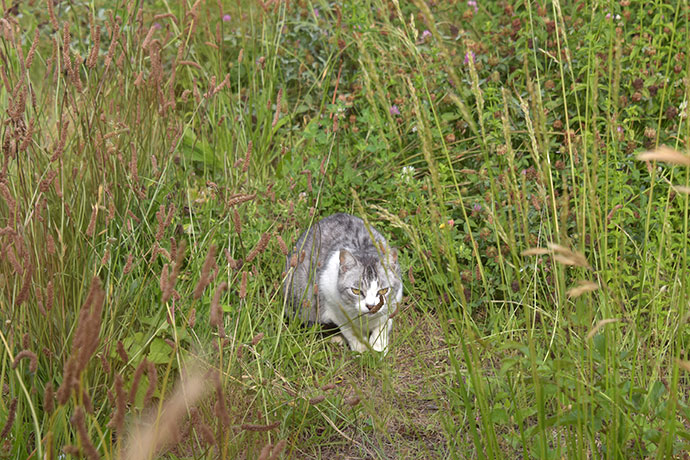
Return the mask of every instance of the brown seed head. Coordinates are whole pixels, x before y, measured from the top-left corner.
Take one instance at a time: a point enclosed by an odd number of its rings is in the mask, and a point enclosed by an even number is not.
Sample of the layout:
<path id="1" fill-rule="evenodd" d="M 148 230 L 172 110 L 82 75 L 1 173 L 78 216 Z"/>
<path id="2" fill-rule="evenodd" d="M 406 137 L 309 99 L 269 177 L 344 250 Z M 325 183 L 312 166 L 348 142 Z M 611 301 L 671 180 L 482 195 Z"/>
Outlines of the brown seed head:
<path id="1" fill-rule="evenodd" d="M 113 429 L 119 433 L 121 433 L 124 426 L 124 420 L 126 409 L 127 399 L 124 388 L 123 379 L 118 373 L 115 377 L 115 384 L 114 382 L 116 396 L 115 399 L 116 407 L 110 421 L 107 426 Z"/>
<path id="2" fill-rule="evenodd" d="M 215 244 L 212 244 L 208 252 L 202 268 L 201 276 L 194 290 L 193 295 L 194 299 L 198 300 L 201 296 L 205 288 L 210 284 L 211 280 L 210 273 L 215 264 L 216 246 Z"/>
<path id="3" fill-rule="evenodd" d="M 37 355 L 28 349 L 24 349 L 17 354 L 13 363 L 12 364 L 12 369 L 16 368 L 21 360 L 25 358 L 29 358 L 30 362 L 29 368 L 31 373 L 35 373 L 37 369 L 38 361 Z"/>
<path id="4" fill-rule="evenodd" d="M 99 460 L 100 456 L 89 438 L 88 433 L 86 429 L 84 412 L 82 407 L 77 406 L 73 415 L 70 419 L 70 422 L 76 427 L 85 456 L 90 460 Z"/>
<path id="5" fill-rule="evenodd" d="M 247 272 L 243 270 L 242 274 L 240 288 L 239 295 L 240 299 L 242 299 L 246 298 L 247 292 Z"/>
<path id="6" fill-rule="evenodd" d="M 223 310 L 220 304 L 220 298 L 223 292 L 227 291 L 228 285 L 225 281 L 218 286 L 215 292 L 214 296 L 211 303 L 210 316 L 210 325 L 213 327 L 219 327 L 223 325 Z"/>
<path id="7" fill-rule="evenodd" d="M 8 415 L 7 416 L 5 425 L 0 433 L 0 440 L 5 439 L 9 433 L 14 422 L 16 414 L 16 409 L 18 401 L 17 398 L 13 398 L 9 405 Z"/>

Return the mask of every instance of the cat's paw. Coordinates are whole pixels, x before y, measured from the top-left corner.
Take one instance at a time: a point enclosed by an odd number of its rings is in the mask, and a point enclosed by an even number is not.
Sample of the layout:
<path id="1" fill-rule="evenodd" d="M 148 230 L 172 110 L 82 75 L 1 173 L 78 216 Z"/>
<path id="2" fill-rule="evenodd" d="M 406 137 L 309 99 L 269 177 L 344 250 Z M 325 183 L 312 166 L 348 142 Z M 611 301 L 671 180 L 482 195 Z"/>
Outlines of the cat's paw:
<path id="1" fill-rule="evenodd" d="M 334 335 L 329 339 L 331 343 L 332 343 L 342 346 L 346 345 L 345 344 L 345 340 L 342 335 L 338 334 L 337 334 L 335 335 Z"/>
<path id="2" fill-rule="evenodd" d="M 359 353 L 363 353 L 367 351 L 369 349 L 366 344 L 363 343 L 356 339 L 349 341 L 349 343 L 351 350 L 356 352 Z"/>
<path id="3" fill-rule="evenodd" d="M 378 352 L 383 352 L 384 356 L 387 355 L 388 351 L 388 344 L 383 341 L 375 341 L 372 345 L 373 350 L 377 351 Z"/>

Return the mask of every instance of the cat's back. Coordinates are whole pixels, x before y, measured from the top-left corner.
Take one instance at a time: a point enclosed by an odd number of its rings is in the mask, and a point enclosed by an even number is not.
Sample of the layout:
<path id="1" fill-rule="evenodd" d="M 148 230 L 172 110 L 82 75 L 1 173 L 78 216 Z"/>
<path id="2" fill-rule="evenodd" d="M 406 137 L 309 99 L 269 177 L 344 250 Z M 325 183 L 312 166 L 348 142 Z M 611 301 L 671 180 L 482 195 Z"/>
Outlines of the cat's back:
<path id="1" fill-rule="evenodd" d="M 371 237 L 377 240 L 385 241 L 381 235 L 371 226 L 367 227 L 365 223 L 361 218 L 345 213 L 337 213 L 326 217 L 315 224 L 299 238 L 296 247 L 298 251 L 302 248 L 316 246 L 320 249 L 321 255 L 325 256 L 333 250 L 344 248 L 364 250 L 373 248 L 373 243 Z"/>

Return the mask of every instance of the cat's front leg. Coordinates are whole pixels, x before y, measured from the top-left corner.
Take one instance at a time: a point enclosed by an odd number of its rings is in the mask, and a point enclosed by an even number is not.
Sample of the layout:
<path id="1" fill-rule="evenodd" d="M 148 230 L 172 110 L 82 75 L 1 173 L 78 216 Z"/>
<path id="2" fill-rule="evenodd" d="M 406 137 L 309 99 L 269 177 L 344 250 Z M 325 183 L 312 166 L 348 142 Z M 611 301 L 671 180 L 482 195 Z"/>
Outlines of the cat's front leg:
<path id="1" fill-rule="evenodd" d="M 370 337 L 370 342 L 372 347 L 375 351 L 382 352 L 386 355 L 388 351 L 388 337 L 392 327 L 393 319 L 389 319 L 382 322 L 380 326 L 374 329 Z"/>
<path id="2" fill-rule="evenodd" d="M 363 343 L 357 336 L 351 327 L 341 326 L 340 331 L 347 341 L 351 349 L 352 350 L 357 352 L 362 353 L 368 350 L 367 345 Z"/>

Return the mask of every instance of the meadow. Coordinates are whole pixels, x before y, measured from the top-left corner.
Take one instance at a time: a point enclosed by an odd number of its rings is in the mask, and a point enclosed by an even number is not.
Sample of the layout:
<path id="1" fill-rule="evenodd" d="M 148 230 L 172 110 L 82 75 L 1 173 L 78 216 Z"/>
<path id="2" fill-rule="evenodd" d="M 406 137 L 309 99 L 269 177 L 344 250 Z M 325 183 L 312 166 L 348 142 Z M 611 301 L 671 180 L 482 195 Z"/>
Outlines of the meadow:
<path id="1" fill-rule="evenodd" d="M 3 1 L 0 23 L 0 320 L 0 458 L 331 459 L 643 459 L 690 458 L 689 201 L 690 6 L 687 1 L 589 0 L 479 1 L 390 0 L 122 1 Z M 361 215 L 399 248 L 406 294 L 397 311 L 389 355 L 352 353 L 319 327 L 307 328 L 286 319 L 281 286 L 290 245 L 313 221 L 337 211 Z"/>

